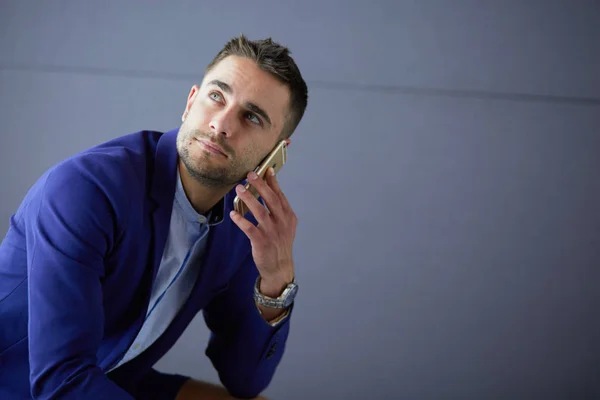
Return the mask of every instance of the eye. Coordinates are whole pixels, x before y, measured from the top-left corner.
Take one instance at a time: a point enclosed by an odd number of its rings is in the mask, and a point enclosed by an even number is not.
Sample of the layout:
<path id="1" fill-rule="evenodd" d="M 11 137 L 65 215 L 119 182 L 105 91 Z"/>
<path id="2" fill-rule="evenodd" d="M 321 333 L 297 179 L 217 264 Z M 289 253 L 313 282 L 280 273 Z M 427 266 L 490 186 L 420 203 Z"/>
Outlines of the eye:
<path id="1" fill-rule="evenodd" d="M 209 97 L 213 100 L 219 102 L 223 100 L 221 95 L 217 92 L 211 92 L 210 94 L 209 92 Z"/>
<path id="2" fill-rule="evenodd" d="M 260 125 L 261 123 L 261 121 L 255 114 L 251 113 L 247 113 L 247 118 L 253 123 Z"/>

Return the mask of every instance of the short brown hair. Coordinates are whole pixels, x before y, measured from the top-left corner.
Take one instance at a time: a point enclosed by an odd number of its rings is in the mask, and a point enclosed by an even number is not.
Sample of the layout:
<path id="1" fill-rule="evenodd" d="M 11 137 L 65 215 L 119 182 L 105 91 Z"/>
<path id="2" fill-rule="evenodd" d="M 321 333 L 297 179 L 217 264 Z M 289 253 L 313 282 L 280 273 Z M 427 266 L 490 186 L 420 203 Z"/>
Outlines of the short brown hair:
<path id="1" fill-rule="evenodd" d="M 210 63 L 205 70 L 208 72 L 217 64 L 228 56 L 236 56 L 245 57 L 255 61 L 258 67 L 271 74 L 280 81 L 286 84 L 290 91 L 290 113 L 281 133 L 281 138 L 286 138 L 290 137 L 298 125 L 304 114 L 307 105 L 308 91 L 307 86 L 295 62 L 291 56 L 289 49 L 275 42 L 270 38 L 252 41 L 247 39 L 243 34 L 230 40 Z"/>

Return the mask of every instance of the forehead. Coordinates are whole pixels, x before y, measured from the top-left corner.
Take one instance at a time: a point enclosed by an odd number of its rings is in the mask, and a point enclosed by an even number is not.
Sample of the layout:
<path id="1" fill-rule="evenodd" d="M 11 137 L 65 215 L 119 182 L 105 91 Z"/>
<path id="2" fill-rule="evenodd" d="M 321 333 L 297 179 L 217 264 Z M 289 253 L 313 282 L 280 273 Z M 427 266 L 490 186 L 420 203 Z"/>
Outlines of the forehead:
<path id="1" fill-rule="evenodd" d="M 253 103 L 268 112 L 272 119 L 283 121 L 288 109 L 290 96 L 288 87 L 269 73 L 260 69 L 253 60 L 246 58 L 234 56 L 228 56 L 217 64 L 205 76 L 202 84 L 205 88 L 212 80 L 219 80 L 231 86 L 232 92 L 229 96 L 234 101 L 242 103 Z"/>

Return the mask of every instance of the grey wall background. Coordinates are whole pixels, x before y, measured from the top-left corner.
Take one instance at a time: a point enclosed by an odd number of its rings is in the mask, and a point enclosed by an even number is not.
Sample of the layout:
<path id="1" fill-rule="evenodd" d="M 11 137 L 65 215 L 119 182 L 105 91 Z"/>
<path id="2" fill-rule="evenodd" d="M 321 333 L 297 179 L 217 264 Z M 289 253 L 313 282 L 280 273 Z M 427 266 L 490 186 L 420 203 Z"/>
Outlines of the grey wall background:
<path id="1" fill-rule="evenodd" d="M 0 1 L 0 233 L 5 234 L 9 219 L 29 187 L 46 168 L 71 154 L 114 137 L 142 129 L 166 130 L 177 126 L 190 86 L 200 81 L 203 68 L 229 38 L 243 32 L 252 38 L 270 37 L 290 47 L 310 86 L 309 108 L 290 149 L 290 161 L 279 178 L 300 219 L 295 252 L 301 290 L 285 357 L 266 395 L 274 399 L 600 399 L 600 178 L 600 3 L 596 1 L 477 1 L 473 0 L 280 2 L 138 1 Z M 200 315 L 157 368 L 216 382 L 218 378 L 203 353 L 208 334 Z"/>

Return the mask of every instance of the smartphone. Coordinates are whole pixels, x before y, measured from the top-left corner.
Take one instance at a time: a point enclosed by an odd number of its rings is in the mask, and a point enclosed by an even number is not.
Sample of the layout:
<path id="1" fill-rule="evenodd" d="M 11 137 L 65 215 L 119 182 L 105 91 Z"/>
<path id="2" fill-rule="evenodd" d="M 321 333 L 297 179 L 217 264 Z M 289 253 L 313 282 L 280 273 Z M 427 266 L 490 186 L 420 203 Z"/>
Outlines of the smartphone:
<path id="1" fill-rule="evenodd" d="M 275 147 L 261 162 L 255 169 L 254 171 L 260 179 L 263 179 L 269 167 L 272 167 L 276 173 L 282 168 L 286 161 L 287 157 L 287 148 L 286 141 L 282 139 Z M 249 210 L 246 204 L 237 196 L 236 196 L 233 203 L 235 211 L 237 211 L 240 215 L 244 216 Z M 259 199 L 259 194 L 253 186 L 252 187 L 249 181 L 245 186 L 246 190 L 250 191 L 255 198 Z"/>

